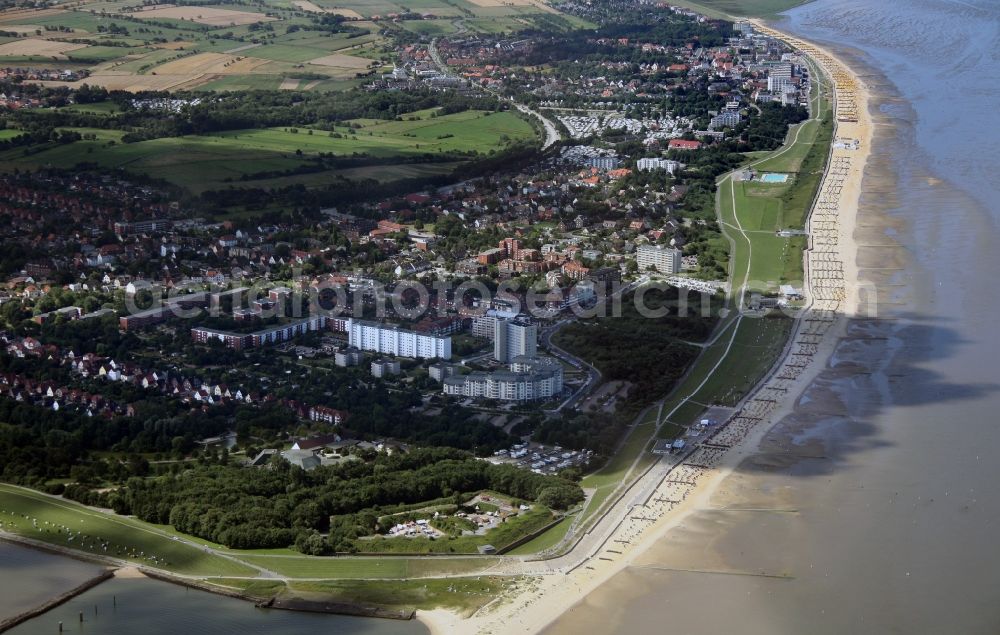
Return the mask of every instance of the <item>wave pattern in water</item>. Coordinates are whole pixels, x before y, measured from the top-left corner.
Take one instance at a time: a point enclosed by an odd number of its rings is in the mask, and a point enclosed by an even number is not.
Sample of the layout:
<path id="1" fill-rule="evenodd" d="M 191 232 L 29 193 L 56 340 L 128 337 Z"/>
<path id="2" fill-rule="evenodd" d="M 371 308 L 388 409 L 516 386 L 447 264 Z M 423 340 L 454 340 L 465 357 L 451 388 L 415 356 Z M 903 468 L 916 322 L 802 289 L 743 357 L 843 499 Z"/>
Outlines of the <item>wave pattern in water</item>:
<path id="1" fill-rule="evenodd" d="M 1000 126 L 991 123 L 991 113 L 1000 97 L 1000 4 L 994 0 L 819 0 L 790 12 L 782 25 L 807 36 L 861 49 L 872 63 L 880 69 L 918 113 L 919 144 L 929 168 L 968 192 L 985 208 L 991 211 L 995 223 L 1000 221 L 1000 179 L 995 178 L 996 166 L 1000 164 Z"/>

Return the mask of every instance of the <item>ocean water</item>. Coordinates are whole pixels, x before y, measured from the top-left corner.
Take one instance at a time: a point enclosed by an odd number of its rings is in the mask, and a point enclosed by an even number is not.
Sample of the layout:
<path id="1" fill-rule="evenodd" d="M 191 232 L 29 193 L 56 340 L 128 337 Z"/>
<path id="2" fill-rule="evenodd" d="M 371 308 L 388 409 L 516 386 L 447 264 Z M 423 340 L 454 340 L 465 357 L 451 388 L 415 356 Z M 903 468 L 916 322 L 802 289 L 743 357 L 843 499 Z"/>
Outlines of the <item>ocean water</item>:
<path id="1" fill-rule="evenodd" d="M 825 372 L 807 390 L 793 414 L 780 422 L 734 475 L 726 480 L 708 504 L 626 570 L 581 602 L 548 630 L 553 634 L 589 633 L 1000 633 L 1000 490 L 1000 337 L 996 328 L 1000 297 L 996 280 L 1000 266 L 1000 125 L 990 120 L 1000 95 L 1000 3 L 995 0 L 818 0 L 788 13 L 777 26 L 833 49 L 858 70 L 874 92 L 875 145 L 866 174 L 856 235 L 860 276 L 878 289 L 878 319 L 852 321 Z"/>
<path id="2" fill-rule="evenodd" d="M 58 633 L 59 622 L 63 622 L 65 633 L 111 635 L 242 635 L 250 633 L 262 635 L 299 635 L 309 633 L 337 633 L 349 635 L 414 635 L 428 632 L 417 622 L 361 618 L 276 610 L 258 610 L 251 603 L 150 579 L 123 579 L 113 578 L 62 605 L 9 631 L 10 635 L 48 635 Z M 82 622 L 78 619 L 82 611 L 84 618 Z"/>
<path id="3" fill-rule="evenodd" d="M 103 567 L 73 559 L 51 554 L 5 542 L 0 542 L 0 619 L 9 618 L 42 604 L 52 597 L 67 592 L 99 574 Z"/>

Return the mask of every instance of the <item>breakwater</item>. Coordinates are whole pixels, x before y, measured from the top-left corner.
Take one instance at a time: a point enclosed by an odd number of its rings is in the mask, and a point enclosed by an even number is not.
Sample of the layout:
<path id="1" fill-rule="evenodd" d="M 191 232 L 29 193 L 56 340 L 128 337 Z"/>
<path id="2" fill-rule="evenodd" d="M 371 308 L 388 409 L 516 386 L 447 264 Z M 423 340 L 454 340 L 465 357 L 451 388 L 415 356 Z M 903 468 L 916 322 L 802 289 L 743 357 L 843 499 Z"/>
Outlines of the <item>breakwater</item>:
<path id="1" fill-rule="evenodd" d="M 72 589 L 52 598 L 38 606 L 9 618 L 0 621 L 0 633 L 5 632 L 24 622 L 39 616 L 106 581 L 114 576 L 114 571 L 109 569 L 103 571 L 98 575 Z"/>

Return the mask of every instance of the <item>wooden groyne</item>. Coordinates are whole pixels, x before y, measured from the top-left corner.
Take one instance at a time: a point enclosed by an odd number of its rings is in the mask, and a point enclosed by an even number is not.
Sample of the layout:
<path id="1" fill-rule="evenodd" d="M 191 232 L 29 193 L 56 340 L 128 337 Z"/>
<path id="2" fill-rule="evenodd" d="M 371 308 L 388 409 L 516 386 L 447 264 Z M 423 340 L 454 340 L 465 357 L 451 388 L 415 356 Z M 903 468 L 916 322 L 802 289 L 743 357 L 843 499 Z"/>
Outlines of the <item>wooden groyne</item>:
<path id="1" fill-rule="evenodd" d="M 109 569 L 103 571 L 98 575 L 69 591 L 50 599 L 39 606 L 10 618 L 0 621 L 0 634 L 24 622 L 39 616 L 79 595 L 93 588 L 114 576 L 114 571 Z"/>

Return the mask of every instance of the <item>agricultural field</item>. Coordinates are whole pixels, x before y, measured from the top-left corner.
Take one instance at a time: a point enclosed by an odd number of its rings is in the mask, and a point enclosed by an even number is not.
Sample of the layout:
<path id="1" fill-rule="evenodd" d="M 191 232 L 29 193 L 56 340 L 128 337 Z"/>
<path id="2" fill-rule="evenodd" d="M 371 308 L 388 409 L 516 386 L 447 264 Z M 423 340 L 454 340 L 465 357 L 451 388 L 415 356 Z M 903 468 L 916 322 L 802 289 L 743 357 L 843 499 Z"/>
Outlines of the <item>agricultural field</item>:
<path id="1" fill-rule="evenodd" d="M 276 186 L 297 183 L 320 185 L 336 174 L 350 178 L 375 178 L 382 181 L 444 173 L 455 167 L 455 162 L 409 164 L 406 158 L 453 151 L 479 151 L 485 148 L 498 148 L 509 142 L 534 138 L 535 133 L 530 125 L 511 112 L 487 113 L 480 111 L 468 111 L 432 118 L 429 112 L 409 115 L 414 121 L 387 121 L 361 120 L 353 122 L 356 128 L 340 127 L 333 133 L 320 130 L 281 128 L 238 130 L 202 136 L 170 137 L 132 143 L 119 143 L 123 133 L 97 129 L 76 129 L 82 134 L 94 134 L 98 138 L 65 145 L 55 145 L 25 157 L 18 148 L 0 152 L 0 167 L 71 167 L 81 162 L 89 162 L 110 168 L 119 168 L 164 179 L 196 193 L 226 187 L 235 182 L 249 186 Z M 289 171 L 306 165 L 321 153 L 347 157 L 356 153 L 386 159 L 385 165 L 329 170 L 285 177 L 263 176 L 260 182 L 244 179 L 248 175 Z M 391 158 L 402 159 L 402 164 L 393 164 Z"/>
<path id="2" fill-rule="evenodd" d="M 228 26 L 239 26 L 275 20 L 275 18 L 258 13 L 225 9 L 205 6 L 176 6 L 163 8 L 155 7 L 148 8 L 131 13 L 137 19 L 164 18 L 190 21 L 215 27 Z"/>
<path id="3" fill-rule="evenodd" d="M 0 30 L 10 35 L 0 39 L 0 65 L 30 62 L 37 67 L 89 71 L 90 76 L 78 81 L 46 81 L 44 85 L 78 88 L 83 84 L 133 92 L 149 90 L 176 90 L 208 87 L 207 90 L 232 90 L 239 87 L 276 89 L 284 81 L 309 72 L 316 81 L 297 84 L 295 90 L 340 90 L 341 83 L 365 74 L 391 68 L 377 24 L 357 22 L 335 28 L 317 24 L 313 5 L 326 13 L 343 13 L 310 4 L 305 8 L 275 0 L 266 5 L 190 6 L 158 6 L 135 10 L 123 3 L 80 4 L 69 10 L 0 10 Z M 232 81 L 229 77 L 242 77 L 246 81 Z"/>
<path id="4" fill-rule="evenodd" d="M 461 27 L 479 33 L 505 33 L 524 28 L 568 28 L 588 26 L 584 21 L 558 12 L 542 0 L 299 0 L 266 0 L 262 3 L 236 2 L 224 5 L 164 5 L 140 6 L 121 0 L 89 2 L 85 0 L 62 9 L 0 9 L 0 30 L 9 35 L 0 39 L 0 64 L 32 62 L 40 67 L 90 72 L 90 77 L 74 82 L 49 82 L 45 85 L 77 88 L 83 84 L 133 92 L 153 90 L 231 90 L 243 87 L 275 87 L 306 72 L 340 83 L 391 69 L 391 52 L 384 32 L 408 32 L 428 36 L 449 34 Z M 315 83 L 286 84 L 286 90 L 338 90 L 338 85 L 321 79 Z M 409 12 L 431 19 L 390 22 L 386 17 Z M 346 18 L 344 24 L 332 28 L 317 21 L 332 14 Z M 231 76 L 245 77 L 246 81 L 229 80 Z"/>
<path id="5" fill-rule="evenodd" d="M 8 42 L 0 45 L 0 58 L 9 57 L 29 58 L 34 57 L 46 57 L 52 59 L 66 59 L 66 53 L 82 48 L 86 48 L 86 44 L 78 44 L 49 40 L 26 38 Z"/>

